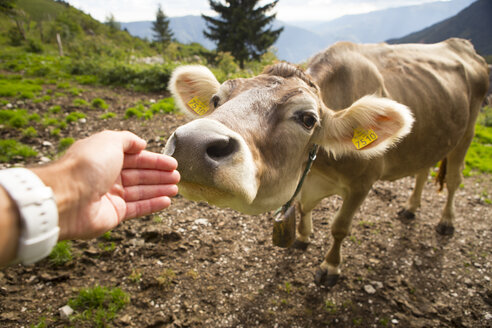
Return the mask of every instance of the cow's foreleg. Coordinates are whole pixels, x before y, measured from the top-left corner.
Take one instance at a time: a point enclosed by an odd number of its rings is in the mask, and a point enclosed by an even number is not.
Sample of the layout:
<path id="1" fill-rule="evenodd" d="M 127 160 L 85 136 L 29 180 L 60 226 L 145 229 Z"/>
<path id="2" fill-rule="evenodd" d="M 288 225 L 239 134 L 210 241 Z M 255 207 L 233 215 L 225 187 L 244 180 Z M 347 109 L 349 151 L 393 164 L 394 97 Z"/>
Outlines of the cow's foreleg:
<path id="1" fill-rule="evenodd" d="M 319 201 L 317 201 L 309 205 L 304 205 L 300 204 L 299 208 L 301 217 L 297 229 L 296 241 L 291 247 L 302 250 L 306 250 L 309 244 L 310 237 L 313 233 L 312 224 L 312 211 Z"/>
<path id="2" fill-rule="evenodd" d="M 331 227 L 331 231 L 333 238 L 333 243 L 325 258 L 316 274 L 315 279 L 316 283 L 328 286 L 333 286 L 338 280 L 340 273 L 341 254 L 340 253 L 341 245 L 344 239 L 350 233 L 352 218 L 366 197 L 369 190 L 363 192 L 349 193 L 344 199 L 342 206 L 336 215 Z"/>
<path id="3" fill-rule="evenodd" d="M 416 210 L 420 207 L 421 203 L 421 198 L 422 192 L 428 177 L 429 169 L 427 168 L 417 173 L 416 176 L 415 186 L 413 191 L 404 208 L 398 214 L 399 218 L 410 219 L 414 219 L 415 217 Z"/>

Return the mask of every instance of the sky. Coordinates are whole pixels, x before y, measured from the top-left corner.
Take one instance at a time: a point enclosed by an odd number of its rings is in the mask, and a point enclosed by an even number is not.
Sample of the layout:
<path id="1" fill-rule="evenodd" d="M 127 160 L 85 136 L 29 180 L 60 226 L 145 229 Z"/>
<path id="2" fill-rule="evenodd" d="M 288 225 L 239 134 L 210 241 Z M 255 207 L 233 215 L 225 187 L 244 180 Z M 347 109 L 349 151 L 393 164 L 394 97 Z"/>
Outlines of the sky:
<path id="1" fill-rule="evenodd" d="M 102 22 L 106 21 L 109 16 L 113 14 L 117 21 L 126 22 L 149 20 L 155 20 L 155 16 L 158 5 L 160 4 L 165 14 L 170 17 L 174 16 L 197 15 L 204 14 L 211 15 L 215 14 L 210 9 L 209 0 L 94 0 L 66 0 L 71 5 L 89 14 L 94 18 Z M 280 0 L 273 11 L 277 13 L 277 19 L 285 21 L 327 21 L 348 14 L 358 14 L 393 7 L 420 4 L 440 0 Z M 270 2 L 273 0 L 261 0 L 260 4 Z"/>

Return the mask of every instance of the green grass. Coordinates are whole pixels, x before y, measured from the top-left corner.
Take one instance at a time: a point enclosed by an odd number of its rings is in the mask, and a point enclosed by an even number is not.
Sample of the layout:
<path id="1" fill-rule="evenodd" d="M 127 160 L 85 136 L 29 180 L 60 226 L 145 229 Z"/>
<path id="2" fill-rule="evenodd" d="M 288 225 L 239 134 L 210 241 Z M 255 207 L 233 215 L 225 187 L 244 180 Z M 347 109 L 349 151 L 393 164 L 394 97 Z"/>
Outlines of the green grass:
<path id="1" fill-rule="evenodd" d="M 64 151 L 70 147 L 75 141 L 74 138 L 68 137 L 66 138 L 62 138 L 59 142 L 58 149 L 60 152 Z"/>
<path id="2" fill-rule="evenodd" d="M 106 112 L 108 113 L 104 113 L 99 116 L 99 118 L 103 120 L 116 117 L 116 114 L 113 112 Z"/>
<path id="3" fill-rule="evenodd" d="M 131 107 L 126 110 L 124 116 L 125 119 L 128 119 L 132 117 L 136 117 L 139 118 L 143 116 L 143 114 L 142 109 L 138 106 L 136 107 Z M 143 105 L 139 105 L 142 107 L 143 109 Z"/>
<path id="4" fill-rule="evenodd" d="M 31 99 L 38 95 L 43 89 L 39 84 L 36 84 L 34 80 L 28 79 L 19 80 L 13 79 L 8 79 L 2 78 L 0 81 L 0 97 L 14 97 L 22 99 Z"/>
<path id="5" fill-rule="evenodd" d="M 71 321 L 79 322 L 77 321 L 85 322 L 91 326 L 96 327 L 107 327 L 113 320 L 118 312 L 124 308 L 129 303 L 130 299 L 129 295 L 119 288 L 111 288 L 99 286 L 81 289 L 76 297 L 69 300 L 68 305 L 78 312 L 71 319 Z"/>
<path id="6" fill-rule="evenodd" d="M 22 136 L 28 138 L 33 138 L 39 135 L 38 134 L 37 130 L 34 127 L 30 126 L 22 130 Z"/>
<path id="7" fill-rule="evenodd" d="M 65 121 L 66 122 L 68 123 L 75 122 L 83 118 L 86 118 L 86 116 L 85 114 L 80 112 L 75 111 L 73 112 L 72 112 L 66 116 Z"/>
<path id="8" fill-rule="evenodd" d="M 151 104 L 150 109 L 154 114 L 161 113 L 173 113 L 177 112 L 177 108 L 175 106 L 174 101 L 172 97 L 168 97 L 170 98 L 164 98 L 153 104 Z"/>
<path id="9" fill-rule="evenodd" d="M 71 261 L 73 257 L 72 255 L 71 242 L 69 241 L 61 241 L 56 244 L 49 256 L 49 258 L 50 262 L 57 266 L 62 265 Z"/>
<path id="10" fill-rule="evenodd" d="M 0 140 L 0 162 L 6 162 L 4 163 L 14 162 L 18 159 L 26 159 L 31 157 L 35 157 L 37 155 L 37 151 L 28 146 L 17 141 L 12 139 L 7 139 L 5 140 Z"/>
<path id="11" fill-rule="evenodd" d="M 91 104 L 92 108 L 101 109 L 108 109 L 109 106 L 107 104 L 103 99 L 99 98 L 94 98 L 91 102 Z"/>
<path id="12" fill-rule="evenodd" d="M 475 127 L 475 136 L 465 158 L 465 166 L 464 175 L 469 176 L 478 171 L 480 173 L 492 173 L 492 107 L 484 107 L 478 119 L 478 122 Z"/>
<path id="13" fill-rule="evenodd" d="M 74 99 L 72 103 L 73 103 L 74 106 L 81 107 L 89 107 L 90 105 L 86 100 L 79 98 L 75 98 L 77 99 Z"/>

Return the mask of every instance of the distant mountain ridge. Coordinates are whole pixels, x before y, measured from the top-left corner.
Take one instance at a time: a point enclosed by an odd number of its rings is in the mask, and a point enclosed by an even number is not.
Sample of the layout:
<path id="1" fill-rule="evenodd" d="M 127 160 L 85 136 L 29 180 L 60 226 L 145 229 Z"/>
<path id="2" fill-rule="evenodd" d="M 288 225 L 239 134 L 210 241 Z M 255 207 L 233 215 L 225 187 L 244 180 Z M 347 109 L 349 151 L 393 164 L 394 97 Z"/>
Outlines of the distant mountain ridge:
<path id="1" fill-rule="evenodd" d="M 312 55 L 338 41 L 345 40 L 363 43 L 381 42 L 388 39 L 400 37 L 429 26 L 454 15 L 467 6 L 474 2 L 474 0 L 453 0 L 451 1 L 438 1 L 420 5 L 392 8 L 364 14 L 344 16 L 324 23 L 300 22 L 294 23 L 278 21 L 274 22 L 274 28 L 283 26 L 284 30 L 275 44 L 278 58 L 284 60 L 296 63 L 307 60 Z M 215 44 L 204 37 L 202 32 L 205 28 L 205 23 L 201 16 L 185 16 L 181 17 L 170 17 L 170 27 L 173 31 L 175 37 L 179 42 L 186 43 L 197 42 L 209 49 L 215 49 Z M 122 28 L 126 28 L 132 35 L 152 39 L 151 20 L 138 22 L 121 23 Z"/>
<path id="2" fill-rule="evenodd" d="M 402 38 L 396 39 L 388 40 L 389 43 L 433 43 L 441 41 L 451 37 L 459 37 L 468 39 L 473 43 L 476 50 L 483 55 L 492 55 L 492 0 L 478 0 L 468 7 L 459 12 L 457 15 L 417 32 L 411 34 Z"/>

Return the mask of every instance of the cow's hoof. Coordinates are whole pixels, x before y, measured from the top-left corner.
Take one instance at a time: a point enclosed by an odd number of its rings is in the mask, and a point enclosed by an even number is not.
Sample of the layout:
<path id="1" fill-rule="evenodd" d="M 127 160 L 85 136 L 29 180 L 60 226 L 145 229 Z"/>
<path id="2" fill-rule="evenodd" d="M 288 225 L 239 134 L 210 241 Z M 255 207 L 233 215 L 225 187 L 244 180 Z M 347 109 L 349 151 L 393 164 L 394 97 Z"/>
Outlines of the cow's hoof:
<path id="1" fill-rule="evenodd" d="M 334 286 L 337 282 L 339 278 L 339 274 L 333 274 L 329 275 L 327 270 L 325 269 L 320 269 L 316 272 L 315 279 L 315 283 L 319 286 L 323 286 L 330 287 Z"/>
<path id="2" fill-rule="evenodd" d="M 398 212 L 398 218 L 401 219 L 410 220 L 414 220 L 415 218 L 415 214 L 405 209 L 403 209 Z"/>
<path id="3" fill-rule="evenodd" d="M 309 245 L 309 243 L 301 241 L 300 241 L 296 239 L 294 243 L 292 244 L 291 248 L 297 249 L 299 250 L 306 251 Z"/>
<path id="4" fill-rule="evenodd" d="M 441 223 L 440 223 L 436 226 L 436 230 L 439 234 L 444 235 L 453 235 L 454 231 L 455 230 L 453 226 Z"/>

